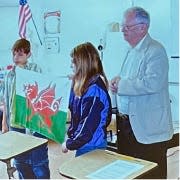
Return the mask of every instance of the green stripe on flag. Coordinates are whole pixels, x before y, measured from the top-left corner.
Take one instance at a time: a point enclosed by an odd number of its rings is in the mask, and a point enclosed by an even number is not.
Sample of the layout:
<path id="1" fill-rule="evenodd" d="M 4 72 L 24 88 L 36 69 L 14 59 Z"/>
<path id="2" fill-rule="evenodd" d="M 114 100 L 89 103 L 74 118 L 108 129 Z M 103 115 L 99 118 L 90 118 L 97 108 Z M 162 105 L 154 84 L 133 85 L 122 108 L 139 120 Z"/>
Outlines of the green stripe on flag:
<path id="1" fill-rule="evenodd" d="M 24 97 L 17 95 L 16 94 L 15 101 L 16 101 L 15 106 L 15 119 L 14 123 L 17 125 L 18 125 L 29 128 L 30 130 L 35 131 L 59 143 L 61 143 L 64 141 L 66 130 L 66 125 L 67 113 L 63 111 L 59 111 L 55 114 L 47 118 L 48 117 L 44 117 L 38 112 L 33 112 L 33 110 L 28 106 L 27 105 L 25 97 Z M 49 122 L 50 120 L 50 124 Z"/>

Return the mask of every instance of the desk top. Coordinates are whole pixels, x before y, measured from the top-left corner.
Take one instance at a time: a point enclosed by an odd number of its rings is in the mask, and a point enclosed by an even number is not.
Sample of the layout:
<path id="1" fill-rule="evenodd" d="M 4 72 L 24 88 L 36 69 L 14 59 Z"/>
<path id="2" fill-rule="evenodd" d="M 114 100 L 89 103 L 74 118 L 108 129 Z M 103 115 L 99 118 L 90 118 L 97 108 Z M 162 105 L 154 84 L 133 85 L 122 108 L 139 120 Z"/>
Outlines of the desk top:
<path id="1" fill-rule="evenodd" d="M 112 172 L 115 174 L 113 175 L 109 175 L 108 169 L 106 168 L 112 168 L 111 164 L 112 165 L 118 165 L 117 170 L 122 166 L 117 163 L 121 161 L 118 160 L 122 160 L 123 163 L 124 162 L 125 162 L 142 166 L 141 167 L 140 169 L 135 171 L 132 173 L 122 172 L 122 174 L 127 174 L 129 174 L 123 178 L 125 178 L 132 179 L 137 177 L 152 169 L 157 166 L 157 164 L 152 162 L 123 155 L 113 152 L 105 150 L 96 150 L 78 157 L 72 159 L 62 164 L 59 169 L 60 174 L 67 177 L 78 179 L 86 179 L 90 178 L 100 179 L 100 177 L 96 176 L 92 176 L 95 172 L 98 176 L 97 172 L 101 172 L 99 171 L 103 169 L 106 171 L 102 172 L 105 174 L 106 178 L 111 179 L 119 178 L 116 176 L 118 172 Z M 111 177 L 111 178 L 107 178 L 109 177 Z"/>
<path id="2" fill-rule="evenodd" d="M 5 160 L 10 159 L 29 150 L 31 150 L 41 145 L 46 143 L 47 141 L 47 139 L 38 138 L 33 136 L 28 135 L 13 131 L 8 131 L 7 133 L 1 134 L 0 135 L 0 160 Z"/>

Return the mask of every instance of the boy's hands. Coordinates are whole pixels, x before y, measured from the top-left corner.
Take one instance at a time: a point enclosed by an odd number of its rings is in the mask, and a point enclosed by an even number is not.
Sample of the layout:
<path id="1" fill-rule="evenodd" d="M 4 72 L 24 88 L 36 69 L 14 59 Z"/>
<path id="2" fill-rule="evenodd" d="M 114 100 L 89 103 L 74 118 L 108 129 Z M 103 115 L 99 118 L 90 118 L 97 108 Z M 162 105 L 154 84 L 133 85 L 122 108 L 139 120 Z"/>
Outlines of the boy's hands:
<path id="1" fill-rule="evenodd" d="M 65 141 L 62 145 L 62 151 L 63 153 L 67 153 L 68 151 L 67 146 L 66 148 L 66 143 Z"/>

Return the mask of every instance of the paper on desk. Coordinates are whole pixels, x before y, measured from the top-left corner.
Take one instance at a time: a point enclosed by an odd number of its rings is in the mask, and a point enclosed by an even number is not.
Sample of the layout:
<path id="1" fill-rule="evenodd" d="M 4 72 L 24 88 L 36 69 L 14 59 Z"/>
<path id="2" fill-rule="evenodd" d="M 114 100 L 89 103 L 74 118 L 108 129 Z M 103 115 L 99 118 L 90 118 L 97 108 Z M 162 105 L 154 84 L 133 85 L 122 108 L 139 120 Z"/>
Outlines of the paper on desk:
<path id="1" fill-rule="evenodd" d="M 143 168 L 144 166 L 144 165 L 136 163 L 134 163 L 122 160 L 117 160 L 112 163 L 107 165 L 88 175 L 85 177 L 92 179 L 118 179 L 125 178 L 133 173 L 134 173 Z"/>

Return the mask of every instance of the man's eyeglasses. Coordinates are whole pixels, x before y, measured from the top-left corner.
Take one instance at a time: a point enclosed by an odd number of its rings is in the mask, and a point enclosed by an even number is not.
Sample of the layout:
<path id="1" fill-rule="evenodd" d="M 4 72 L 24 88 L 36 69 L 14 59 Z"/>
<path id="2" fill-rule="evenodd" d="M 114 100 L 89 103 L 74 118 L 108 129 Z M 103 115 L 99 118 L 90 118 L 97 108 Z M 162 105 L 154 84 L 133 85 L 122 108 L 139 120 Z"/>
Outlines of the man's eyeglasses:
<path id="1" fill-rule="evenodd" d="M 119 27 L 122 29 L 130 30 L 131 28 L 137 26 L 138 25 L 145 24 L 143 23 L 136 23 L 138 24 L 129 25 L 123 24 Z"/>

